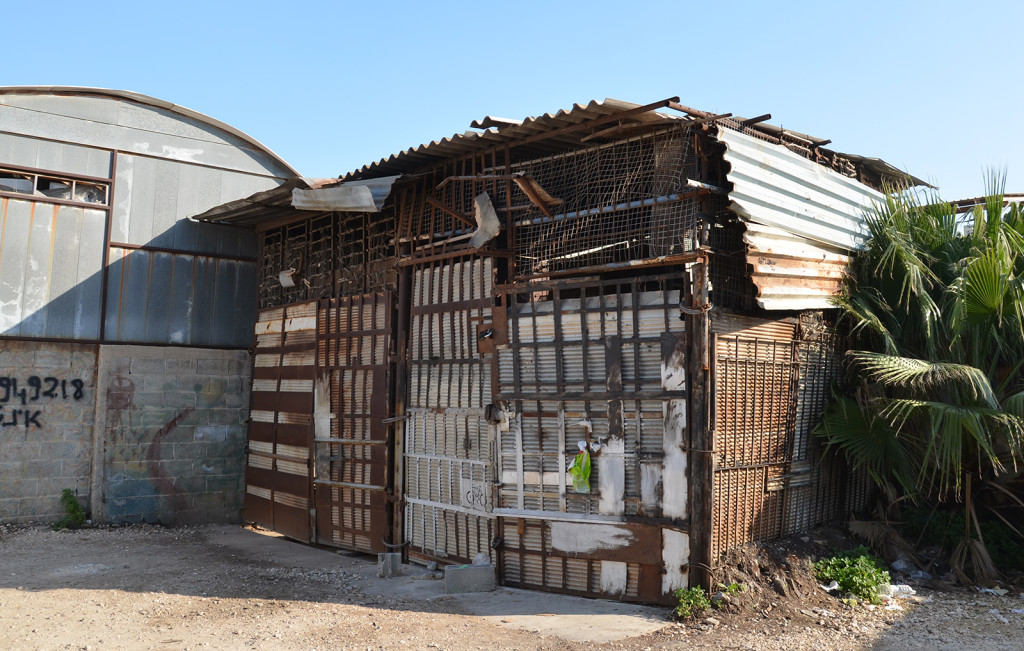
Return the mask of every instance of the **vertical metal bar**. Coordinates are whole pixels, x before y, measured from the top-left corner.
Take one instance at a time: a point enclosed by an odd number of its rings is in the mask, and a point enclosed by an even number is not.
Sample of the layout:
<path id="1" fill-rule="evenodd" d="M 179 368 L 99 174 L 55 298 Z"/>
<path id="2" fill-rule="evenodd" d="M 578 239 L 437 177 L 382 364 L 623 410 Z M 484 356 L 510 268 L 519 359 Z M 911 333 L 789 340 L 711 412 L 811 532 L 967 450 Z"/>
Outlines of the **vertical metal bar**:
<path id="1" fill-rule="evenodd" d="M 113 218 L 113 197 L 115 196 L 118 150 L 111 150 L 110 185 L 108 189 L 108 198 L 106 210 L 106 217 L 104 225 L 101 298 L 99 332 L 99 338 L 100 342 L 106 342 L 106 335 L 105 326 L 107 315 L 108 293 L 108 276 L 110 261 L 110 251 L 111 233 Z M 255 304 L 259 307 L 258 292 L 258 283 L 257 285 L 257 299 Z"/>
<path id="2" fill-rule="evenodd" d="M 693 265 L 693 289 L 690 306 L 697 312 L 687 317 L 687 329 L 690 334 L 689 369 L 689 395 L 691 451 L 689 464 L 690 476 L 690 504 L 691 518 L 689 582 L 691 586 L 710 587 L 711 575 L 714 513 L 714 440 L 708 424 L 709 336 L 709 320 L 704 308 L 708 301 L 707 257 Z"/>

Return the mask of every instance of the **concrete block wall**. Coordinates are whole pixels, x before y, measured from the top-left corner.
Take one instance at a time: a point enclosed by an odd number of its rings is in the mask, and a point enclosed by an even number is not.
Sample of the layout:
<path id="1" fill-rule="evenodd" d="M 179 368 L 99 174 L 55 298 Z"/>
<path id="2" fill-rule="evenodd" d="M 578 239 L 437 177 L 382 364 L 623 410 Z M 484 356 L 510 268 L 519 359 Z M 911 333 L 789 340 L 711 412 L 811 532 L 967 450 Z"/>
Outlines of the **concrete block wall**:
<path id="1" fill-rule="evenodd" d="M 90 499 L 91 455 L 93 448 L 97 346 L 83 344 L 63 344 L 0 340 L 0 523 L 53 522 L 65 514 L 59 501 L 64 488 L 74 491 L 82 503 L 87 505 Z"/>
<path id="2" fill-rule="evenodd" d="M 97 519 L 115 522 L 159 522 L 167 524 L 210 522 L 240 522 L 244 487 L 244 455 L 248 414 L 250 359 L 247 351 L 131 346 L 102 346 L 98 374 L 105 391 L 97 407 L 102 453 L 102 467 L 97 469 L 93 510 Z"/>

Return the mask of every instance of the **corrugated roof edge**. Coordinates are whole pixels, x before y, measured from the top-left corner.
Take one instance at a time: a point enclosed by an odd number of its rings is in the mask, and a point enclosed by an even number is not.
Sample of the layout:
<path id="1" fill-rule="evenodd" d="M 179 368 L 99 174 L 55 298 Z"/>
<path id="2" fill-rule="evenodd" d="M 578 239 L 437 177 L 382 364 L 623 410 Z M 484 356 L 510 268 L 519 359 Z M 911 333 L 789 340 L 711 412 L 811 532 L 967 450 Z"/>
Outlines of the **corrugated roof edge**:
<path id="1" fill-rule="evenodd" d="M 287 169 L 294 176 L 299 176 L 297 171 L 281 157 L 259 141 L 238 129 L 197 111 L 163 100 L 132 91 L 91 87 L 67 86 L 0 86 L 0 94 L 47 94 L 92 95 L 122 99 L 170 111 L 199 121 L 210 126 L 220 129 L 250 144 L 268 155 Z"/>
<path id="2" fill-rule="evenodd" d="M 569 122 L 580 122 L 638 108 L 644 105 L 606 97 L 604 101 L 592 100 L 585 105 L 576 103 L 571 108 L 519 120 L 489 116 L 473 122 L 471 127 L 482 131 L 468 131 L 406 149 L 341 176 L 342 181 L 410 172 L 402 166 L 412 165 L 416 158 L 427 163 L 469 153 L 505 142 L 512 143 L 517 140 L 562 128 Z M 880 159 L 833 151 L 833 153 L 869 168 L 881 176 L 889 176 L 904 179 L 914 185 L 930 186 L 922 180 Z M 775 137 L 791 136 L 817 146 L 831 142 L 826 140 L 779 127 L 766 122 L 762 122 L 747 127 Z M 743 117 L 732 117 L 719 121 L 724 127 L 742 131 Z M 681 116 L 652 112 L 649 119 L 660 120 L 668 117 L 686 119 Z M 680 98 L 671 98 L 675 103 Z"/>

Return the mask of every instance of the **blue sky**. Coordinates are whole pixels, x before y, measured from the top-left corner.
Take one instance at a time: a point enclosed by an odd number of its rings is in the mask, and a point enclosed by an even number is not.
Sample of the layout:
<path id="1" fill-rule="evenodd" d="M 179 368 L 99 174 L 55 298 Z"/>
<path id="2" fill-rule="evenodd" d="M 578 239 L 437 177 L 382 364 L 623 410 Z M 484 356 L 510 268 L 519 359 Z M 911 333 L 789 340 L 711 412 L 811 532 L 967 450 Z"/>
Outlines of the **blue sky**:
<path id="1" fill-rule="evenodd" d="M 770 113 L 774 124 L 832 140 L 836 150 L 878 157 L 940 186 L 943 198 L 954 199 L 983 194 L 986 166 L 1008 170 L 1007 192 L 1024 192 L 1024 56 L 1018 37 L 1024 22 L 1024 3 L 1018 2 L 731 2 L 479 2 L 254 2 L 92 3 L 7 3 L 3 8 L 5 62 L 0 85 L 80 85 L 133 90 L 194 109 L 243 130 L 277 152 L 306 177 L 336 176 L 405 148 L 467 130 L 471 121 L 488 114 L 519 119 L 609 97 L 643 103 L 678 95 L 683 105 L 747 117 Z"/>

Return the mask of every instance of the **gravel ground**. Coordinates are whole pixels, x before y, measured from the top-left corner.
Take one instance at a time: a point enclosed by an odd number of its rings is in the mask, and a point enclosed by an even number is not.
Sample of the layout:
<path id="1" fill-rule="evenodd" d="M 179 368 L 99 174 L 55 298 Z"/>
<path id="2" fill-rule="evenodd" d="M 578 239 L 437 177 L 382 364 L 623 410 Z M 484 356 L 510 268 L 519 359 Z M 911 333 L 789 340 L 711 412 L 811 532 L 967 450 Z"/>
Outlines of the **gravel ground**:
<path id="1" fill-rule="evenodd" d="M 919 589 L 916 601 L 900 601 L 903 610 L 852 608 L 789 576 L 788 596 L 752 589 L 749 598 L 694 622 L 667 622 L 655 633 L 603 643 L 573 642 L 544 631 L 518 627 L 513 622 L 473 616 L 455 599 L 422 600 L 392 595 L 370 594 L 366 589 L 370 556 L 332 554 L 336 566 L 316 567 L 284 555 L 269 556 L 218 543 L 217 528 L 167 528 L 136 526 L 56 533 L 44 528 L 0 527 L 0 649 L 516 649 L 816 649 L 1024 649 L 1024 596 L 1017 589 L 1002 597 L 970 590 L 939 592 Z"/>

